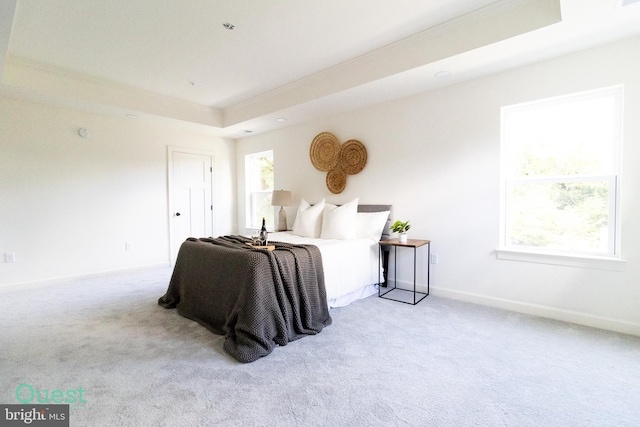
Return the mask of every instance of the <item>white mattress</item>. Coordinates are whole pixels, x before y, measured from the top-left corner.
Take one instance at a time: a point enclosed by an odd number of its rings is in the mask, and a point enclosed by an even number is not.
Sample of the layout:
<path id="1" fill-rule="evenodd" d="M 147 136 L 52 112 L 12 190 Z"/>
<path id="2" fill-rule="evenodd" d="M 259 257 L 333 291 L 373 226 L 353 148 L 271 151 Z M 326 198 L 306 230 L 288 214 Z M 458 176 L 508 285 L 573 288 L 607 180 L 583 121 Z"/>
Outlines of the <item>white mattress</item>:
<path id="1" fill-rule="evenodd" d="M 323 265 L 328 304 L 333 308 L 347 305 L 356 300 L 367 297 L 377 292 L 378 279 L 382 280 L 382 273 L 379 265 L 378 254 L 379 249 L 377 241 L 371 238 L 361 238 L 348 240 L 320 239 L 308 238 L 295 235 L 290 232 L 274 232 L 269 234 L 269 240 L 298 244 L 308 244 L 317 246 L 321 253 Z"/>

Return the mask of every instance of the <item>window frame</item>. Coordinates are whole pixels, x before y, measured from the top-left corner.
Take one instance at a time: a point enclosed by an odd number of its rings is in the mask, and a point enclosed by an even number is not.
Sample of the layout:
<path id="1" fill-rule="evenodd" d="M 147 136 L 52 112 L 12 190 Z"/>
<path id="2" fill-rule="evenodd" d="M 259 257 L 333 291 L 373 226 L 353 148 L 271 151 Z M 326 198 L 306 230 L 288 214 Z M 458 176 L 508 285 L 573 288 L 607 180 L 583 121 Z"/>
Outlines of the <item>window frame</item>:
<path id="1" fill-rule="evenodd" d="M 252 153 L 245 155 L 245 207 L 246 205 L 245 226 L 248 229 L 261 229 L 261 224 L 254 224 L 253 221 L 255 218 L 255 209 L 254 202 L 257 195 L 272 195 L 273 189 L 266 190 L 262 189 L 254 189 L 252 184 L 255 182 L 253 173 L 256 173 L 254 166 L 255 161 L 262 157 L 269 157 L 273 163 L 274 157 L 273 150 L 266 150 L 256 153 Z M 273 215 L 269 216 L 267 215 L 266 225 L 268 229 L 274 229 L 274 223 Z M 272 186 L 275 184 L 272 181 Z"/>
<path id="2" fill-rule="evenodd" d="M 500 243 L 496 252 L 499 259 L 539 262 L 582 267 L 618 268 L 619 261 L 623 261 L 620 254 L 621 247 L 620 242 L 620 194 L 624 91 L 623 84 L 609 87 L 501 107 L 500 184 Z M 592 99 L 605 96 L 613 96 L 615 104 L 612 144 L 612 164 L 610 173 L 599 173 L 580 175 L 546 176 L 516 177 L 509 174 L 512 166 L 509 162 L 508 117 L 510 113 L 547 106 L 551 106 L 583 100 Z M 509 201 L 511 187 L 521 183 L 543 183 L 578 182 L 590 181 L 607 182 L 609 186 L 609 207 L 608 247 L 606 253 L 572 250 L 564 250 L 511 244 L 510 235 Z"/>

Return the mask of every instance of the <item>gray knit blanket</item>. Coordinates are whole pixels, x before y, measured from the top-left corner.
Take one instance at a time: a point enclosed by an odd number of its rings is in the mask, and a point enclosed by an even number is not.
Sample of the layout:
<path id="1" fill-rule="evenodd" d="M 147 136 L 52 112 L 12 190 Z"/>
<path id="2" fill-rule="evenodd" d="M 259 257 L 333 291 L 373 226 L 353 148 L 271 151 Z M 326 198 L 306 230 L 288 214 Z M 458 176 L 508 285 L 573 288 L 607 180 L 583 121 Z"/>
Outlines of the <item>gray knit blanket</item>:
<path id="1" fill-rule="evenodd" d="M 165 308 L 176 308 L 180 315 L 198 322 L 216 334 L 225 335 L 224 350 L 240 362 L 251 362 L 271 353 L 276 346 L 284 346 L 289 342 L 308 335 L 315 335 L 332 322 L 327 304 L 321 255 L 317 247 L 310 245 L 297 245 L 275 242 L 268 243 L 276 246 L 275 250 L 256 249 L 248 245 L 249 239 L 241 236 L 225 236 L 216 238 L 187 239 L 181 246 L 167 292 L 157 303 Z"/>

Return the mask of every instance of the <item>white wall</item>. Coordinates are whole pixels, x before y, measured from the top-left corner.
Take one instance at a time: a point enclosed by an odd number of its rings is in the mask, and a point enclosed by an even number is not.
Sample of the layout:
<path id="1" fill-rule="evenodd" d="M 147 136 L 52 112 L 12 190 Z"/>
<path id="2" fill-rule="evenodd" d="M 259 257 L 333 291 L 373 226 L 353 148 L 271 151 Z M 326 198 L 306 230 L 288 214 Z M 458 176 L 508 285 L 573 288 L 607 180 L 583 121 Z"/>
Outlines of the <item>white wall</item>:
<path id="1" fill-rule="evenodd" d="M 640 335 L 640 222 L 635 214 L 640 208 L 640 137 L 640 62 L 640 37 L 434 91 L 240 140 L 237 147 L 238 189 L 238 224 L 244 224 L 243 176 L 244 154 L 270 149 L 274 150 L 276 187 L 292 190 L 296 201 L 302 196 L 313 203 L 324 197 L 333 202 L 343 202 L 359 196 L 362 203 L 392 203 L 395 219 L 410 219 L 413 225 L 411 237 L 433 240 L 432 251 L 439 254 L 439 265 L 432 265 L 432 294 L 516 310 Z M 621 206 L 622 228 L 622 256 L 626 261 L 619 270 L 581 268 L 497 259 L 495 252 L 499 242 L 499 196 L 500 106 L 613 85 L 625 84 L 625 127 Z M 309 146 L 314 136 L 323 131 L 333 132 L 342 142 L 352 138 L 361 140 L 368 149 L 368 165 L 359 175 L 349 176 L 345 192 L 333 196 L 325 186 L 325 174 L 314 169 L 309 160 Z M 290 224 L 295 210 L 289 209 Z"/>
<path id="2" fill-rule="evenodd" d="M 215 157 L 214 174 L 215 231 L 218 235 L 235 231 L 235 142 L 171 124 L 82 112 L 0 97 L 0 257 L 0 285 L 23 283 L 123 269 L 169 263 L 169 217 L 167 191 L 167 146 L 189 147 L 213 152 Z M 16 263 L 3 263 L 6 252 L 16 252 Z M 76 132 L 81 127 L 89 129 L 90 137 L 83 140 Z M 132 250 L 125 251 L 125 242 L 132 243 Z"/>

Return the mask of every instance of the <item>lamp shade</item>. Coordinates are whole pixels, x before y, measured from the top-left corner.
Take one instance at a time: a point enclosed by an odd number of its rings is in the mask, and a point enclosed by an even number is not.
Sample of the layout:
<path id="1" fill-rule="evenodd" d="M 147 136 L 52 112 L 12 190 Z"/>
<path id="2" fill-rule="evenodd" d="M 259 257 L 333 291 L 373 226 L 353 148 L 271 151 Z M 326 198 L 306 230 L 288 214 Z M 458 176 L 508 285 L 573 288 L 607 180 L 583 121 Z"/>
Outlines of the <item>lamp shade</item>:
<path id="1" fill-rule="evenodd" d="M 272 201 L 271 206 L 289 206 L 292 202 L 292 198 L 291 191 L 280 190 L 276 190 L 272 192 Z"/>

